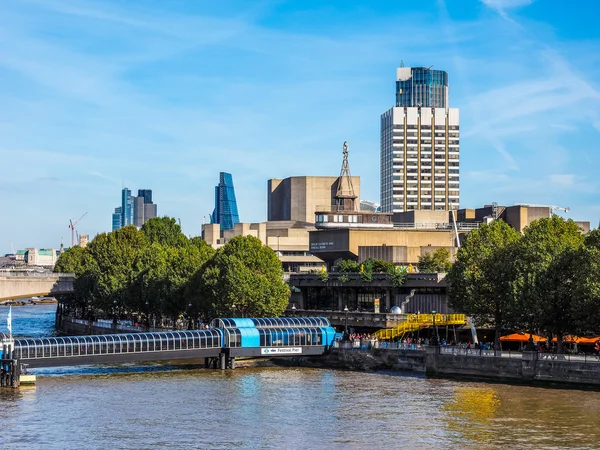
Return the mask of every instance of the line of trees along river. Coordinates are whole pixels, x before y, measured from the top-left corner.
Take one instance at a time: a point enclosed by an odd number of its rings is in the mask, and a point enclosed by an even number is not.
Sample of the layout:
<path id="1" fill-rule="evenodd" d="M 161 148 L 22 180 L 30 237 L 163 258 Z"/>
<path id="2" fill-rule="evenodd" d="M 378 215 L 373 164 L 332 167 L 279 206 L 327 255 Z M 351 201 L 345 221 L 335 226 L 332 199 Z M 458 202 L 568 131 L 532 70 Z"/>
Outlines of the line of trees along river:
<path id="1" fill-rule="evenodd" d="M 187 238 L 173 218 L 164 217 L 148 220 L 139 231 L 135 226 L 128 226 L 112 232 L 97 235 L 86 248 L 74 247 L 61 254 L 54 271 L 75 273 L 73 306 L 84 316 L 117 315 L 125 311 L 175 319 L 183 314 L 189 317 L 206 319 L 219 316 L 241 315 L 249 317 L 280 316 L 288 304 L 289 289 L 282 277 L 282 266 L 275 252 L 261 243 L 259 239 L 249 236 L 233 238 L 222 248 L 215 251 L 199 237 Z"/>
<path id="2" fill-rule="evenodd" d="M 533 221 L 521 234 L 502 221 L 495 221 L 469 233 L 458 253 L 456 261 L 447 274 L 450 305 L 456 310 L 472 316 L 478 325 L 493 325 L 496 330 L 496 344 L 499 349 L 500 330 L 517 329 L 541 333 L 557 338 L 558 352 L 562 352 L 562 339 L 565 334 L 585 335 L 600 333 L 600 230 L 596 229 L 586 235 L 581 233 L 576 223 L 557 216 Z"/>

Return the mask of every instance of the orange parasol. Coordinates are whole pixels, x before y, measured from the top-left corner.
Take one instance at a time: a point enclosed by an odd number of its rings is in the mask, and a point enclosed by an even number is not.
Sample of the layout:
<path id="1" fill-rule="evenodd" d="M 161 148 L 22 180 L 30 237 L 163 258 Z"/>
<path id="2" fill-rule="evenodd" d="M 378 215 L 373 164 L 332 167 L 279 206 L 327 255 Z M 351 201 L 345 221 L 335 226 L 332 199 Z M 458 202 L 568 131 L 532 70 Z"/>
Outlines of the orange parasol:
<path id="1" fill-rule="evenodd" d="M 511 342 L 528 342 L 530 338 L 530 333 L 514 333 L 512 334 L 500 337 L 500 341 Z M 547 339 L 538 335 L 533 335 L 534 342 L 543 342 Z"/>

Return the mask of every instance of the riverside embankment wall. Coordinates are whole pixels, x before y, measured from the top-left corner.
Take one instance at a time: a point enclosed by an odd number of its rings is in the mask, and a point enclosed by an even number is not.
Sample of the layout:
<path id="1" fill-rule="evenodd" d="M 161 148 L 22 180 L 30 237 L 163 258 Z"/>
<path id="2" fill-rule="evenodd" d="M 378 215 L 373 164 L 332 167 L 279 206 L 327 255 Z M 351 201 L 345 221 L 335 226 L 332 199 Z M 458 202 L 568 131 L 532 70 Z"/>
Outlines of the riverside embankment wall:
<path id="1" fill-rule="evenodd" d="M 320 357 L 303 357 L 277 362 L 284 365 L 291 364 L 325 368 L 372 371 L 385 370 L 420 373 L 430 376 L 470 379 L 479 379 L 503 382 L 514 382 L 532 384 L 554 384 L 562 386 L 593 386 L 600 387 L 600 361 L 592 360 L 579 361 L 575 360 L 548 359 L 539 359 L 540 355 L 535 352 L 524 352 L 519 358 L 514 355 L 482 356 L 476 351 L 471 354 L 445 354 L 440 352 L 440 347 L 427 347 L 423 350 L 373 349 L 367 350 L 345 349 L 332 349 L 327 355 Z"/>

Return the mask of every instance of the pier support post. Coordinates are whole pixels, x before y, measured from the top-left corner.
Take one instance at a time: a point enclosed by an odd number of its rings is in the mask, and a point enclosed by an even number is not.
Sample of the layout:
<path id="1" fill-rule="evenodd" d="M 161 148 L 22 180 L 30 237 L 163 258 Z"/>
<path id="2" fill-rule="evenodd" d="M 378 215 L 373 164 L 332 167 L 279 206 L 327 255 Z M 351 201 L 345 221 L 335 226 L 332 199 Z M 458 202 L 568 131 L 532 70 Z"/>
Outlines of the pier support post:
<path id="1" fill-rule="evenodd" d="M 228 367 L 233 370 L 235 367 L 236 362 L 235 361 L 235 357 L 229 357 L 228 360 Z"/>
<path id="2" fill-rule="evenodd" d="M 221 370 L 225 370 L 226 368 L 226 363 L 227 361 L 225 353 L 220 353 L 219 356 L 219 367 Z"/>

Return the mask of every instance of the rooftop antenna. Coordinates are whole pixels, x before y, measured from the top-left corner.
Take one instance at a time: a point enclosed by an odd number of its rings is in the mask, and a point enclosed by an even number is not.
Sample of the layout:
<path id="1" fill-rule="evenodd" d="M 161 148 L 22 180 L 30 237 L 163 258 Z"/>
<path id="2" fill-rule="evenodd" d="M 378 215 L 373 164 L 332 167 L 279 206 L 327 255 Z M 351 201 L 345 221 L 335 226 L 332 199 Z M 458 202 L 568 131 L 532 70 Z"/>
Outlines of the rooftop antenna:
<path id="1" fill-rule="evenodd" d="M 352 181 L 348 159 L 349 149 L 348 143 L 346 140 L 343 145 L 343 161 L 335 197 L 336 201 L 336 206 L 338 211 L 355 211 L 355 201 L 357 197 L 355 194 Z"/>
<path id="2" fill-rule="evenodd" d="M 400 67 L 401 68 L 405 67 L 404 66 L 403 60 L 401 60 Z"/>
<path id="3" fill-rule="evenodd" d="M 433 66 L 434 65 L 430 65 L 428 68 L 429 71 Z"/>

